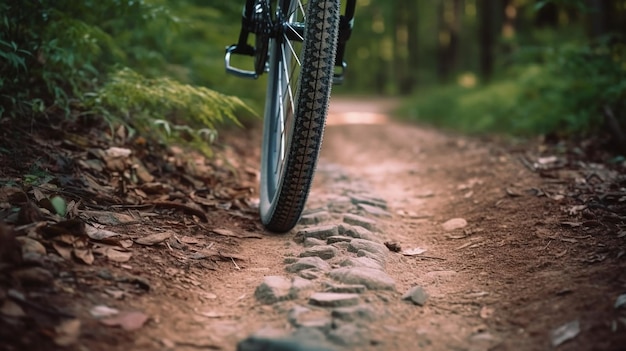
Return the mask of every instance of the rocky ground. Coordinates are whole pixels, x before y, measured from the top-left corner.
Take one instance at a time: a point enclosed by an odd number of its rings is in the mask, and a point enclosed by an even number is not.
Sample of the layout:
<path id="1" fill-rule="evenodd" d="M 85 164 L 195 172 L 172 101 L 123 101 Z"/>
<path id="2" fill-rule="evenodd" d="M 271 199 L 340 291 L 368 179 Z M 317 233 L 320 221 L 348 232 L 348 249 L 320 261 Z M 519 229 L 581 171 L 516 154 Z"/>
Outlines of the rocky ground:
<path id="1" fill-rule="evenodd" d="M 2 159 L 0 254 L 0 349 L 7 350 L 397 350 L 621 350 L 626 343 L 625 181 L 623 160 L 606 158 L 589 146 L 548 145 L 539 142 L 516 145 L 490 140 L 473 139 L 390 121 L 385 112 L 388 101 L 334 101 L 314 187 L 301 223 L 286 236 L 264 232 L 255 215 L 259 130 L 228 132 L 223 139 L 231 146 L 218 148 L 218 156 L 212 160 L 174 148 L 156 149 L 119 131 L 107 138 L 77 138 L 69 131 L 55 139 L 25 130 L 3 132 Z M 32 139 L 10 139 L 15 133 Z"/>

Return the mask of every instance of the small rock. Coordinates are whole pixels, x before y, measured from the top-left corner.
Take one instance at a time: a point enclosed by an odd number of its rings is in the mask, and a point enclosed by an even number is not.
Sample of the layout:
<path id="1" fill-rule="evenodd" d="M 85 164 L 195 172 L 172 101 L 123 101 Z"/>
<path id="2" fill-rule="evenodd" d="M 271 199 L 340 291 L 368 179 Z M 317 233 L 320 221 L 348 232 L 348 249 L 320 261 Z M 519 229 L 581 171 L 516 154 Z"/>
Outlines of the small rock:
<path id="1" fill-rule="evenodd" d="M 349 242 L 337 242 L 332 244 L 332 246 L 336 247 L 339 250 L 347 251 L 348 245 L 349 247 Z"/>
<path id="2" fill-rule="evenodd" d="M 348 236 L 355 238 L 365 239 L 370 241 L 379 242 L 379 238 L 377 236 L 367 229 L 363 227 L 359 226 L 349 226 L 348 228 L 347 226 L 343 235 Z"/>
<path id="3" fill-rule="evenodd" d="M 360 226 L 365 228 L 369 230 L 375 230 L 376 228 L 376 221 L 369 218 L 352 214 L 345 214 L 343 219 L 344 223 L 346 223 L 355 226 Z"/>
<path id="4" fill-rule="evenodd" d="M 286 267 L 286 270 L 291 273 L 295 273 L 301 271 L 305 269 L 309 269 L 314 268 L 321 271 L 327 271 L 330 269 L 330 265 L 319 257 L 304 257 L 299 259 L 294 263 Z"/>
<path id="5" fill-rule="evenodd" d="M 325 222 L 331 219 L 329 212 L 322 210 L 320 211 L 319 211 L 303 215 L 300 219 L 299 223 L 303 225 L 313 225 Z"/>
<path id="6" fill-rule="evenodd" d="M 287 318 L 290 323 L 295 326 L 300 315 L 307 313 L 311 311 L 312 310 L 304 306 L 296 305 L 290 309 L 287 314 Z"/>
<path id="7" fill-rule="evenodd" d="M 296 257 L 286 257 L 283 259 L 283 263 L 287 264 L 291 264 L 297 262 L 298 258 Z"/>
<path id="8" fill-rule="evenodd" d="M 359 304 L 359 295 L 350 293 L 333 293 L 319 292 L 311 295 L 308 302 L 312 305 L 323 307 L 340 307 L 353 306 Z"/>
<path id="9" fill-rule="evenodd" d="M 429 297 L 425 290 L 420 286 L 415 286 L 411 288 L 402 296 L 403 301 L 404 300 L 410 301 L 417 305 L 422 306 L 424 305 L 428 298 Z"/>
<path id="10" fill-rule="evenodd" d="M 314 238 L 310 238 L 310 237 L 304 240 L 303 246 L 305 247 L 309 247 L 326 244 L 326 242 L 322 240 Z"/>
<path id="11" fill-rule="evenodd" d="M 442 228 L 446 231 L 452 231 L 458 229 L 460 229 L 466 227 L 468 223 L 465 219 L 461 218 L 454 218 L 449 220 L 442 224 Z"/>
<path id="12" fill-rule="evenodd" d="M 366 287 L 364 285 L 358 284 L 333 284 L 329 282 L 326 282 L 325 285 L 325 289 L 323 289 L 327 292 L 342 293 L 362 293 L 366 291 Z"/>
<path id="13" fill-rule="evenodd" d="M 379 207 L 369 205 L 365 204 L 359 204 L 358 207 L 363 210 L 366 214 L 368 214 L 379 217 L 390 217 L 393 215 L 387 211 Z"/>
<path id="14" fill-rule="evenodd" d="M 360 304 L 355 306 L 343 307 L 333 309 L 331 313 L 331 317 L 342 320 L 342 321 L 351 322 L 364 320 L 367 321 L 371 321 L 375 319 L 375 313 L 372 307 L 368 305 Z"/>
<path id="15" fill-rule="evenodd" d="M 358 252 L 357 250 L 357 257 L 360 258 L 362 257 L 371 259 L 377 262 L 382 266 L 384 267 L 385 261 L 385 255 L 381 254 L 378 254 L 363 250 L 359 250 Z"/>
<path id="16" fill-rule="evenodd" d="M 313 268 L 314 269 L 305 269 L 301 271 L 298 272 L 298 275 L 303 278 L 309 280 L 314 280 L 319 278 L 323 273 L 318 270 Z"/>
<path id="17" fill-rule="evenodd" d="M 385 255 L 388 251 L 387 247 L 382 244 L 367 240 L 363 239 L 352 239 L 348 248 L 348 251 L 357 253 L 360 250 L 362 250 L 376 254 Z"/>
<path id="18" fill-rule="evenodd" d="M 255 296 L 259 302 L 266 304 L 272 304 L 281 301 L 293 299 L 297 297 L 297 291 L 292 290 L 292 283 L 288 278 L 281 276 L 266 276 L 261 284 L 255 289 Z"/>
<path id="19" fill-rule="evenodd" d="M 384 268 L 381 263 L 371 258 L 367 257 L 348 257 L 341 262 L 339 266 L 348 267 L 363 267 L 376 269 L 381 270 Z"/>
<path id="20" fill-rule="evenodd" d="M 365 286 L 369 289 L 376 290 L 376 289 L 385 290 L 395 290 L 395 280 L 382 270 L 364 267 L 343 267 L 332 270 L 330 273 L 331 278 L 345 284 L 360 284 Z"/>
<path id="21" fill-rule="evenodd" d="M 326 243 L 329 244 L 331 244 L 341 242 L 348 242 L 352 240 L 354 238 L 352 237 L 339 235 L 337 236 L 332 236 L 328 238 L 327 239 Z"/>
<path id="22" fill-rule="evenodd" d="M 318 245 L 309 248 L 301 253 L 299 257 L 318 257 L 326 260 L 330 259 L 334 257 L 338 254 L 338 250 L 334 247 L 329 245 Z"/>
<path id="23" fill-rule="evenodd" d="M 326 240 L 330 236 L 338 235 L 339 234 L 337 225 L 322 225 L 324 226 L 319 226 L 307 228 L 299 231 L 294 238 L 294 241 L 301 243 L 308 238 L 314 238 L 322 240 Z"/>
<path id="24" fill-rule="evenodd" d="M 328 339 L 333 342 L 340 345 L 353 347 L 356 345 L 361 345 L 365 343 L 369 343 L 369 339 L 366 330 L 362 329 L 357 326 L 353 324 L 346 324 L 341 326 L 331 331 L 328 335 Z"/>
<path id="25" fill-rule="evenodd" d="M 385 201 L 386 200 L 366 196 L 360 195 L 351 195 L 350 198 L 353 204 L 358 205 L 364 204 L 367 205 L 374 206 L 382 209 L 385 210 L 387 209 L 387 205 Z"/>
<path id="26" fill-rule="evenodd" d="M 292 292 L 296 295 L 301 291 L 310 289 L 313 287 L 313 283 L 311 281 L 301 277 L 295 276 L 292 280 L 291 284 L 291 288 Z"/>

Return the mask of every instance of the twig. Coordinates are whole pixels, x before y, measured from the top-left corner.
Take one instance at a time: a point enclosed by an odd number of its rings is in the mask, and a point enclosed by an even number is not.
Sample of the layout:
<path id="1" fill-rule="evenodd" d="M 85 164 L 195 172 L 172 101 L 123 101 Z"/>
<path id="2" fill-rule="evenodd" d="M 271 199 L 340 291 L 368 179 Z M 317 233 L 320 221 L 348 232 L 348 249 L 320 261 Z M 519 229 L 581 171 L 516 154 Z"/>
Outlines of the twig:
<path id="1" fill-rule="evenodd" d="M 231 260 L 235 267 L 235 269 L 240 270 L 242 269 L 240 268 L 232 257 L 230 257 Z"/>

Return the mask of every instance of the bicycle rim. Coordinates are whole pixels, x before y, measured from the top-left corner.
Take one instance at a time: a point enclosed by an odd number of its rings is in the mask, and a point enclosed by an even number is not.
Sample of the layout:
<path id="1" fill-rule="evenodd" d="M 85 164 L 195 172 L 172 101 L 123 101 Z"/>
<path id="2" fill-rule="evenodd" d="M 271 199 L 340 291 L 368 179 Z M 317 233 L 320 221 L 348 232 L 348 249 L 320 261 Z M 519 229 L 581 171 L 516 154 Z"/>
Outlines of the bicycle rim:
<path id="1" fill-rule="evenodd" d="M 261 167 L 260 212 L 262 222 L 270 231 L 285 232 L 293 228 L 299 219 L 309 192 L 322 140 L 332 81 L 339 17 L 339 0 L 279 0 L 276 9 L 284 14 L 285 23 L 282 35 L 270 40 L 268 85 L 265 108 Z M 300 36 L 293 33 L 301 33 L 301 40 L 288 40 Z"/>

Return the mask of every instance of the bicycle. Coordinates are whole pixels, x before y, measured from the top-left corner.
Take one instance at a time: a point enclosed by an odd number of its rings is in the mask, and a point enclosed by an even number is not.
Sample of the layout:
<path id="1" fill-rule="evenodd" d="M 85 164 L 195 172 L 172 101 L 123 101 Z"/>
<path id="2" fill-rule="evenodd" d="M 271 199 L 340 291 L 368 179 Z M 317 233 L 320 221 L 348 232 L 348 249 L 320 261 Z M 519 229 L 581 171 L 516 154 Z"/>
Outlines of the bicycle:
<path id="1" fill-rule="evenodd" d="M 346 44 L 351 34 L 356 0 L 347 0 L 343 16 L 338 0 L 246 0 L 242 15 L 242 26 L 237 43 L 227 47 L 225 57 L 226 72 L 240 77 L 255 79 L 267 72 L 268 78 L 265 104 L 262 151 L 259 212 L 263 224 L 268 230 L 276 232 L 288 232 L 298 223 L 309 194 L 322 141 L 332 85 L 342 82 L 347 67 L 344 58 Z M 254 57 L 254 70 L 245 70 L 231 66 L 231 55 L 243 55 Z M 249 34 L 254 34 L 254 46 L 248 44 Z"/>

